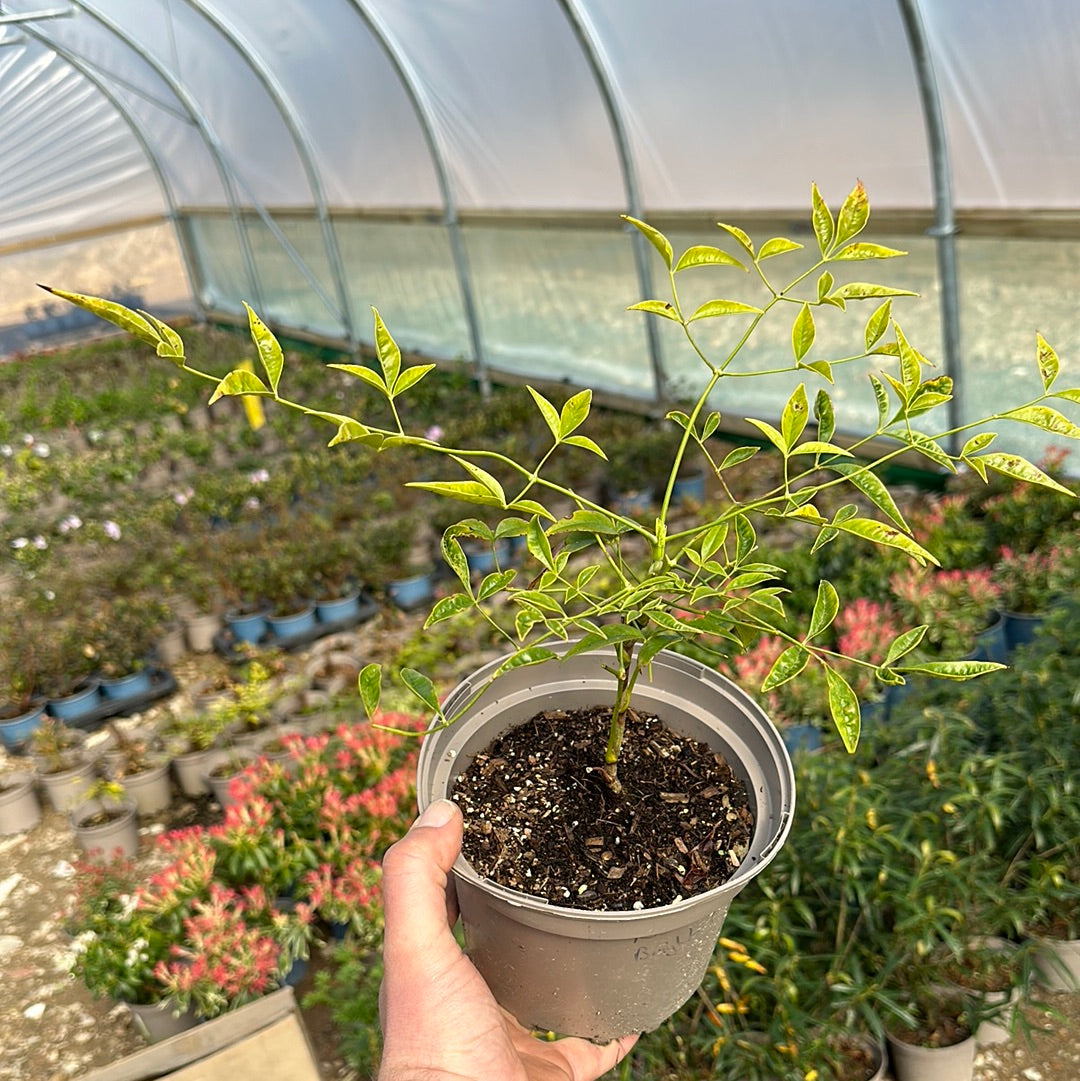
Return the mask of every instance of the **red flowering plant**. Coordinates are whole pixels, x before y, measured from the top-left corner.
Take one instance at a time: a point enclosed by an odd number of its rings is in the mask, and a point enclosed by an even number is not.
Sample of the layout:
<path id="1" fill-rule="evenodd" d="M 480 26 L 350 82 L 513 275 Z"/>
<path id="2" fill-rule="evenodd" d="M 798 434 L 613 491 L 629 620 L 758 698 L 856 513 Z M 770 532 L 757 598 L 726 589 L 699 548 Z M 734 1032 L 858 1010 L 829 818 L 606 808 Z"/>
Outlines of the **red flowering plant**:
<path id="1" fill-rule="evenodd" d="M 925 627 L 916 648 L 922 656 L 934 657 L 971 655 L 977 635 L 989 626 L 999 601 L 1000 591 L 989 568 L 930 572 L 927 568 L 912 567 L 890 578 L 890 590 L 902 620 L 914 620 Z"/>
<path id="2" fill-rule="evenodd" d="M 1023 614 L 1044 613 L 1055 600 L 1066 594 L 1068 578 L 1065 549 L 1058 545 L 1053 545 L 1046 549 L 1020 553 L 1007 546 L 1002 546 L 999 551 L 999 558 L 993 569 L 993 578 L 1000 591 L 1000 604 L 1005 611 Z"/>
<path id="3" fill-rule="evenodd" d="M 877 667 L 885 664 L 889 644 L 900 634 L 898 617 L 891 603 L 859 598 L 839 610 L 835 623 L 838 654 L 843 658 L 860 658 L 862 663 L 850 660 L 836 662 L 860 700 L 864 702 L 872 701 L 880 697 L 882 684 L 877 677 Z"/>
<path id="4" fill-rule="evenodd" d="M 298 903 L 290 913 L 274 909 L 263 890 L 257 886 L 241 892 L 213 882 L 207 897 L 196 900 L 183 922 L 183 941 L 172 945 L 170 960 L 158 962 L 154 974 L 179 1009 L 193 1011 L 197 1017 L 211 1018 L 241 1006 L 279 987 L 297 957 L 306 956 L 306 936 L 302 930 L 310 921 L 310 909 Z"/>

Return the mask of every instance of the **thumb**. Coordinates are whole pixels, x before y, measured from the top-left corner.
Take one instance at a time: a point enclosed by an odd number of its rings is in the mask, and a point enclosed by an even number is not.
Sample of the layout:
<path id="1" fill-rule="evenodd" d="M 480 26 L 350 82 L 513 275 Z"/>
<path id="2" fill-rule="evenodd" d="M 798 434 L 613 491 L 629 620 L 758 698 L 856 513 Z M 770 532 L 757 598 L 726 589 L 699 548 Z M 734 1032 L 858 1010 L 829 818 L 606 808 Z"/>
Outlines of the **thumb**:
<path id="1" fill-rule="evenodd" d="M 461 848 L 463 825 L 460 809 L 450 800 L 440 800 L 430 805 L 416 821 L 405 836 L 388 850 L 383 861 L 383 887 L 385 918 L 384 953 L 387 971 L 406 979 L 413 966 L 427 966 L 449 947 L 455 955 L 460 951 L 450 929 L 447 904 L 448 874 Z"/>

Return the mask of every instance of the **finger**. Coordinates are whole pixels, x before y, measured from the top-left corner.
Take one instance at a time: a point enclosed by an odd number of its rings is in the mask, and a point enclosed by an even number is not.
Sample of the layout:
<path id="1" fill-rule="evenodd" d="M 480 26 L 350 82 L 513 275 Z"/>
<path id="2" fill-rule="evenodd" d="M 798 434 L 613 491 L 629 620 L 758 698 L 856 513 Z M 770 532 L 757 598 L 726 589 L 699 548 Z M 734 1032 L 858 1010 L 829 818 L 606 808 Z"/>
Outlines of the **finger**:
<path id="1" fill-rule="evenodd" d="M 560 1061 L 559 1072 L 574 1081 L 594 1081 L 615 1067 L 630 1051 L 638 1040 L 638 1034 L 629 1035 L 602 1045 L 574 1037 L 562 1038 L 550 1044 L 541 1043 L 514 1022 L 513 1039 L 523 1059 L 546 1061 L 550 1066 Z"/>
<path id="2" fill-rule="evenodd" d="M 434 803 L 417 819 L 406 836 L 389 849 L 383 860 L 383 889 L 385 916 L 384 954 L 388 973 L 406 979 L 413 964 L 429 963 L 442 951 L 458 949 L 448 922 L 451 901 L 448 897 L 448 876 L 461 845 L 463 825 L 460 811 L 451 801 L 442 800 Z"/>

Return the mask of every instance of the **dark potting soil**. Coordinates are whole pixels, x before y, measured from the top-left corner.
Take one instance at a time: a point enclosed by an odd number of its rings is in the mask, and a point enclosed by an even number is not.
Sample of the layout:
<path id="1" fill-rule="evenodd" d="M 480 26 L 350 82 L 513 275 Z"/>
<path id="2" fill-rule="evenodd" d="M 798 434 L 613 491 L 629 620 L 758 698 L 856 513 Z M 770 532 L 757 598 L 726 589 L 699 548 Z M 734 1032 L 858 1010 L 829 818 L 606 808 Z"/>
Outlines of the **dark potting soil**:
<path id="1" fill-rule="evenodd" d="M 628 910 L 666 905 L 720 886 L 734 874 L 748 850 L 754 824 L 745 787 L 724 759 L 702 743 L 675 734 L 657 718 L 643 715 L 628 722 L 618 772 L 624 790 L 616 796 L 601 775 L 611 710 L 602 706 L 584 710 L 543 712 L 502 735 L 476 757 L 455 782 L 452 797 L 462 809 L 465 821 L 463 853 L 477 873 L 503 886 L 546 899 L 560 906 L 592 910 Z"/>

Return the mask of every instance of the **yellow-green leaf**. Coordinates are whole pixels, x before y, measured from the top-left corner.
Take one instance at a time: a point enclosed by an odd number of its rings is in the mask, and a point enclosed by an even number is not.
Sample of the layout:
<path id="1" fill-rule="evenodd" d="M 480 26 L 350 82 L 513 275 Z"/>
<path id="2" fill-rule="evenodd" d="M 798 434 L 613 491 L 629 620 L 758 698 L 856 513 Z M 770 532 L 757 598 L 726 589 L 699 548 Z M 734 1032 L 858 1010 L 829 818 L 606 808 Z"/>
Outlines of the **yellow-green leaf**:
<path id="1" fill-rule="evenodd" d="M 905 256 L 909 253 L 903 250 L 895 249 L 874 243 L 859 242 L 846 245 L 832 254 L 830 258 L 840 261 L 852 261 L 874 259 L 892 258 Z"/>
<path id="2" fill-rule="evenodd" d="M 147 344 L 156 348 L 162 339 L 152 324 L 136 312 L 120 304 L 100 298 L 74 293 L 44 285 L 39 287 L 60 298 L 68 301 L 117 326 Z"/>
<path id="3" fill-rule="evenodd" d="M 326 367 L 343 371 L 357 378 L 379 390 L 389 397 L 389 390 L 381 375 L 365 365 L 343 364 L 330 364 Z"/>
<path id="4" fill-rule="evenodd" d="M 820 253 L 824 255 L 833 241 L 835 227 L 832 214 L 814 182 L 812 186 L 812 221 L 813 229 L 819 245 Z"/>
<path id="5" fill-rule="evenodd" d="M 851 282 L 840 287 L 831 294 L 832 297 L 848 300 L 859 300 L 879 297 L 918 296 L 914 291 L 895 288 L 873 283 L 859 282 Z"/>
<path id="6" fill-rule="evenodd" d="M 587 418 L 591 409 L 592 392 L 589 388 L 575 394 L 565 402 L 562 408 L 559 421 L 559 437 L 566 437 L 576 430 Z"/>
<path id="7" fill-rule="evenodd" d="M 474 603 L 471 597 L 460 593 L 455 593 L 438 600 L 425 622 L 424 627 L 426 628 L 452 617 L 464 610 L 472 607 Z"/>
<path id="8" fill-rule="evenodd" d="M 761 685 L 760 689 L 762 693 L 766 693 L 782 685 L 801 673 L 805 668 L 809 660 L 809 654 L 807 650 L 797 645 L 792 645 L 783 651 L 773 664 Z"/>
<path id="9" fill-rule="evenodd" d="M 642 311 L 657 315 L 677 322 L 681 322 L 680 316 L 674 306 L 669 302 L 658 300 L 644 300 L 628 306 L 627 311 Z"/>
<path id="10" fill-rule="evenodd" d="M 1021 456 L 1002 453 L 991 453 L 971 458 L 973 463 L 979 462 L 996 472 L 1014 479 L 1034 484 L 1072 496 L 1074 493 Z"/>
<path id="11" fill-rule="evenodd" d="M 800 383 L 790 397 L 784 408 L 781 420 L 781 429 L 785 450 L 789 450 L 795 445 L 806 426 L 809 415 L 809 407 L 804 383 Z"/>
<path id="12" fill-rule="evenodd" d="M 373 307 L 374 333 L 376 348 L 383 374 L 386 387 L 391 388 L 395 386 L 400 371 L 401 361 L 400 349 L 385 325 L 378 310 Z"/>
<path id="13" fill-rule="evenodd" d="M 675 272 L 695 267 L 711 265 L 719 265 L 734 266 L 747 271 L 747 267 L 738 260 L 721 249 L 707 245 L 696 245 L 687 249 L 680 257 L 674 268 Z"/>
<path id="14" fill-rule="evenodd" d="M 879 306 L 867 321 L 864 334 L 866 349 L 868 353 L 881 338 L 888 326 L 891 318 L 891 300 L 886 300 Z"/>
<path id="15" fill-rule="evenodd" d="M 418 382 L 429 372 L 435 368 L 435 364 L 422 364 L 408 367 L 401 372 L 392 389 L 392 393 L 395 397 L 407 390 Z"/>
<path id="16" fill-rule="evenodd" d="M 363 707 L 368 718 L 373 721 L 379 705 L 381 694 L 381 665 L 374 663 L 369 663 L 360 672 L 358 678 L 358 687 Z"/>
<path id="17" fill-rule="evenodd" d="M 797 361 L 801 361 L 812 346 L 815 338 L 816 330 L 812 312 L 808 303 L 803 303 L 794 322 L 792 330 L 792 344 L 795 357 Z"/>
<path id="18" fill-rule="evenodd" d="M 470 503 L 503 509 L 505 505 L 503 501 L 493 495 L 486 485 L 471 481 L 461 481 L 457 482 L 407 482 L 405 486 L 431 492 L 438 495 Z"/>
<path id="19" fill-rule="evenodd" d="M 730 234 L 747 252 L 752 258 L 754 254 L 754 246 L 749 236 L 741 228 L 721 222 L 717 222 L 717 226 Z"/>
<path id="20" fill-rule="evenodd" d="M 1059 372 L 1059 360 L 1055 351 L 1043 337 L 1041 333 L 1037 333 L 1037 364 L 1043 384 L 1045 390 L 1049 391 Z"/>
<path id="21" fill-rule="evenodd" d="M 825 441 L 830 441 L 835 431 L 835 416 L 831 399 L 826 390 L 822 389 L 816 393 L 814 408 L 814 415 L 817 422 L 819 438 Z"/>
<path id="22" fill-rule="evenodd" d="M 844 244 L 863 230 L 869 218 L 870 210 L 869 202 L 865 188 L 861 181 L 858 181 L 843 203 L 837 218 L 835 240 L 836 245 Z"/>
<path id="23" fill-rule="evenodd" d="M 565 444 L 583 448 L 600 457 L 607 461 L 607 457 L 604 452 L 593 440 L 588 437 L 579 435 L 572 435 L 563 440 Z"/>
<path id="24" fill-rule="evenodd" d="M 486 487 L 489 493 L 497 499 L 499 506 L 506 507 L 505 493 L 501 484 L 495 477 L 474 463 L 469 460 L 455 455 L 451 455 L 452 459 L 456 462 L 478 482 Z"/>
<path id="25" fill-rule="evenodd" d="M 257 350 L 271 390 L 276 398 L 284 361 L 282 349 L 276 337 L 250 306 L 244 301 L 244 307 L 248 316 L 250 335 Z"/>
<path id="26" fill-rule="evenodd" d="M 863 538 L 877 544 L 896 548 L 907 553 L 921 565 L 931 564 L 937 566 L 939 561 L 929 552 L 908 535 L 883 523 L 870 519 L 856 517 L 841 521 L 834 518 L 833 525 L 843 531 Z"/>
<path id="27" fill-rule="evenodd" d="M 761 247 L 757 257 L 759 261 L 792 251 L 801 250 L 804 245 L 782 237 L 775 237 L 765 242 Z"/>
<path id="28" fill-rule="evenodd" d="M 839 609 L 839 601 L 837 592 L 834 586 L 828 580 L 821 580 L 818 584 L 818 589 L 807 635 L 807 639 L 814 638 L 831 625 L 835 619 Z"/>
<path id="29" fill-rule="evenodd" d="M 531 386 L 527 384 L 526 389 L 532 397 L 556 442 L 560 436 L 560 420 L 559 413 L 551 402 L 542 394 Z"/>
<path id="30" fill-rule="evenodd" d="M 722 299 L 715 299 L 706 302 L 699 306 L 687 322 L 692 322 L 701 319 L 743 314 L 762 314 L 762 309 L 737 301 Z"/>
<path id="31" fill-rule="evenodd" d="M 223 396 L 234 396 L 248 394 L 267 395 L 271 392 L 255 373 L 242 369 L 238 369 L 229 373 L 221 379 L 211 397 L 208 404 L 212 404 Z"/>
<path id="32" fill-rule="evenodd" d="M 1059 412 L 1049 407 L 1035 405 L 1012 410 L 1004 414 L 1008 418 L 1035 426 L 1045 431 L 1073 439 L 1080 438 L 1080 427 L 1071 421 Z"/>
<path id="33" fill-rule="evenodd" d="M 831 667 L 826 666 L 827 693 L 829 706 L 833 721 L 848 753 L 852 753 L 856 750 L 860 736 L 861 724 L 859 703 L 854 691 L 843 677 Z"/>
<path id="34" fill-rule="evenodd" d="M 660 231 L 645 223 L 628 215 L 622 215 L 622 219 L 639 230 L 660 254 L 669 270 L 673 267 L 673 251 L 670 242 Z"/>

